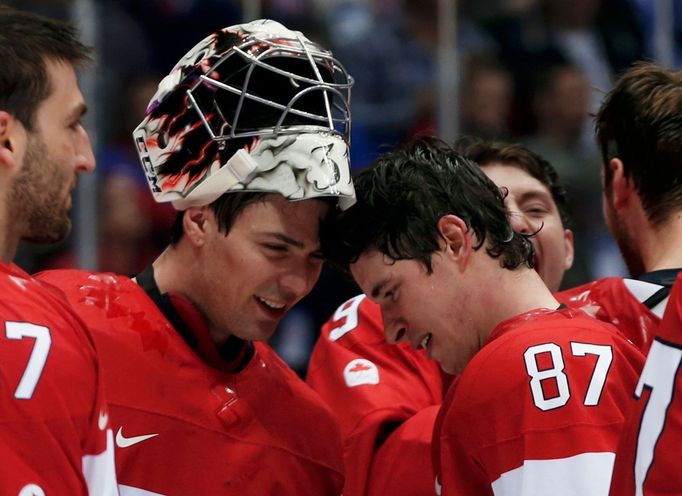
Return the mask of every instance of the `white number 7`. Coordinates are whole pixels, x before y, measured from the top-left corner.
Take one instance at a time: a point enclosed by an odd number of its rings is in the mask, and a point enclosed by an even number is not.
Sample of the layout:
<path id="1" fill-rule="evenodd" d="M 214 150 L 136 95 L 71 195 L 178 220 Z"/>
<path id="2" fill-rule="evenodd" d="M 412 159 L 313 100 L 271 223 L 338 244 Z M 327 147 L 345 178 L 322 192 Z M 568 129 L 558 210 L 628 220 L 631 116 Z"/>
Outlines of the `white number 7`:
<path id="1" fill-rule="evenodd" d="M 608 373 L 613 357 L 612 350 L 610 346 L 592 344 L 575 342 L 571 342 L 571 351 L 574 356 L 585 356 L 589 354 L 598 356 L 593 373 L 584 401 L 584 405 L 589 406 L 593 406 L 598 405 L 599 401 Z"/>
<path id="2" fill-rule="evenodd" d="M 5 327 L 7 339 L 20 340 L 27 337 L 35 339 L 35 344 L 30 356 L 25 370 L 18 385 L 14 395 L 18 399 L 30 399 L 33 394 L 41 375 L 48 356 L 51 345 L 51 337 L 49 328 L 25 322 L 6 322 Z"/>

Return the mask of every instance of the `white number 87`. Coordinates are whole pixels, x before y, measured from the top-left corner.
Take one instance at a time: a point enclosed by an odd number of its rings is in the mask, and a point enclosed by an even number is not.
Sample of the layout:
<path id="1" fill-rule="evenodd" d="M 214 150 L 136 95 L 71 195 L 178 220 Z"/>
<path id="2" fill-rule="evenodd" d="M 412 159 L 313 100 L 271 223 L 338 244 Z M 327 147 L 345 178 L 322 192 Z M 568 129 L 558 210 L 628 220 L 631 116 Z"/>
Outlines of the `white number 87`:
<path id="1" fill-rule="evenodd" d="M 41 375 L 48 356 L 51 345 L 51 337 L 49 328 L 42 326 L 24 322 L 5 322 L 5 332 L 8 339 L 15 340 L 20 340 L 24 338 L 34 338 L 35 342 L 25 370 L 20 380 L 14 395 L 18 399 L 31 399 Z"/>
<path id="2" fill-rule="evenodd" d="M 564 406 L 570 398 L 570 391 L 567 377 L 564 371 L 564 360 L 561 347 L 554 343 L 546 343 L 529 347 L 524 354 L 524 358 L 528 375 L 531 379 L 530 385 L 534 403 L 540 410 L 547 411 Z M 598 356 L 586 395 L 583 402 L 587 406 L 593 406 L 598 404 L 608 373 L 613 356 L 611 347 L 607 345 L 598 345 L 586 343 L 571 342 L 571 351 L 573 356 L 583 357 L 589 354 Z M 542 386 L 542 380 L 552 379 L 556 381 L 558 395 L 550 398 L 546 398 Z M 547 369 L 539 370 L 536 356 L 541 353 L 549 353 L 551 357 L 553 366 Z"/>

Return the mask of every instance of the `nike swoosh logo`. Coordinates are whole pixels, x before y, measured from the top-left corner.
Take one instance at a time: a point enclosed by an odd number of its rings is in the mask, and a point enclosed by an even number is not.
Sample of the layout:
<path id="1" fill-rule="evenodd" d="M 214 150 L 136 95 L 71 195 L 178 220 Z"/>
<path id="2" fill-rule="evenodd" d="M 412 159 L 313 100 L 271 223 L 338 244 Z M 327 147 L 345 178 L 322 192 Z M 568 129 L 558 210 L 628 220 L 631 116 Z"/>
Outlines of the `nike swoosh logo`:
<path id="1" fill-rule="evenodd" d="M 120 427 L 117 432 L 116 437 L 116 445 L 121 448 L 126 448 L 136 444 L 154 437 L 158 436 L 158 433 L 129 437 L 125 437 L 122 432 L 122 427 Z"/>

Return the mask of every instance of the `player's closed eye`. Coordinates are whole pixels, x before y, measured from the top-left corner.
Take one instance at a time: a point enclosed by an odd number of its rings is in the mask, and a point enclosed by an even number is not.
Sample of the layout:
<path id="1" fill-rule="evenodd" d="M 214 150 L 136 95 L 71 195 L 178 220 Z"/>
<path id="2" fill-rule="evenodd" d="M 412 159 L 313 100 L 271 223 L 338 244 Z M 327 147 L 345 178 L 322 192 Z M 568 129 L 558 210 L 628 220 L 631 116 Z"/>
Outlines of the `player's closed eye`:
<path id="1" fill-rule="evenodd" d="M 549 209 L 543 205 L 534 205 L 530 206 L 523 206 L 523 213 L 535 217 L 540 217 L 545 215 L 549 213 Z"/>
<path id="2" fill-rule="evenodd" d="M 283 244 L 263 244 L 264 247 L 269 251 L 276 254 L 283 254 L 287 252 L 288 250 L 288 246 Z"/>
<path id="3" fill-rule="evenodd" d="M 397 295 L 397 288 L 392 288 L 390 289 L 384 293 L 384 295 L 383 299 L 387 301 L 396 301 Z"/>

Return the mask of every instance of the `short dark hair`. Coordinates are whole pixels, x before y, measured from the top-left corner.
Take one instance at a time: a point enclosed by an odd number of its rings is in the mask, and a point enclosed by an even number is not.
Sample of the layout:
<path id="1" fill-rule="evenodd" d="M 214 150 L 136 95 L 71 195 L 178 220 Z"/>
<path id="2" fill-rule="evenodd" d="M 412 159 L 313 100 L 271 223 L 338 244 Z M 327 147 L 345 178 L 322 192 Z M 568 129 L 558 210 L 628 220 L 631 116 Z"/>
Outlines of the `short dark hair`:
<path id="1" fill-rule="evenodd" d="M 609 191 L 613 173 L 607 165 L 611 159 L 618 158 L 622 161 L 625 175 L 633 181 L 649 220 L 656 225 L 666 220 L 671 213 L 682 208 L 682 71 L 673 71 L 652 63 L 640 62 L 625 71 L 605 98 L 596 116 L 596 136 L 603 160 L 605 190 Z"/>
<path id="2" fill-rule="evenodd" d="M 67 23 L 0 5 L 0 73 L 0 110 L 5 110 L 18 119 L 26 129 L 33 130 L 36 110 L 52 91 L 46 68 L 46 60 L 51 59 L 66 62 L 76 66 L 90 60 L 90 49 L 78 40 L 74 28 Z"/>
<path id="3" fill-rule="evenodd" d="M 482 166 L 494 163 L 516 167 L 524 171 L 547 187 L 559 212 L 562 223 L 566 229 L 571 226 L 571 219 L 567 196 L 566 188 L 560 184 L 558 174 L 553 166 L 539 155 L 525 147 L 518 144 L 511 143 L 486 141 L 476 138 L 468 137 L 458 141 L 456 147 L 466 157 Z"/>
<path id="4" fill-rule="evenodd" d="M 219 225 L 220 231 L 227 235 L 235 221 L 241 212 L 249 205 L 263 200 L 268 193 L 264 192 L 229 192 L 222 195 L 216 200 L 209 205 L 216 217 Z M 184 211 L 179 211 L 171 228 L 171 245 L 177 244 L 183 235 L 183 223 Z"/>
<path id="5" fill-rule="evenodd" d="M 421 137 L 381 156 L 354 180 L 358 202 L 346 211 L 338 213 L 334 221 L 326 224 L 321 232 L 322 249 L 327 259 L 344 269 L 358 260 L 363 253 L 373 248 L 395 260 L 406 259 L 419 259 L 431 273 L 431 255 L 439 249 L 439 233 L 437 223 L 444 215 L 453 214 L 459 216 L 475 234 L 477 242 L 475 249 L 486 245 L 486 252 L 495 259 L 499 257 L 502 268 L 513 269 L 523 264 L 532 267 L 533 246 L 525 235 L 514 232 L 508 220 L 509 214 L 499 189 L 481 170 L 479 166 L 456 151 L 454 147 L 435 138 Z"/>

